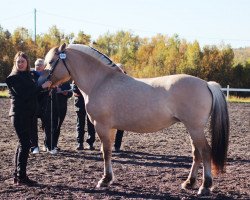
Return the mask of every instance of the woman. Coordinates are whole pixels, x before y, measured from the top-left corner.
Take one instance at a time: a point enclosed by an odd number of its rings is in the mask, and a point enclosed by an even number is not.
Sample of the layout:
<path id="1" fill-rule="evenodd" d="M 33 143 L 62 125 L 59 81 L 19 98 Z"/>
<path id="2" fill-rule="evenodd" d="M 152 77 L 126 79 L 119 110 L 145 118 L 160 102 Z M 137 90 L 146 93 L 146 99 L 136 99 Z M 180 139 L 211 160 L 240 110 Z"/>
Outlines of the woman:
<path id="1" fill-rule="evenodd" d="M 15 156 L 15 164 L 14 179 L 14 183 L 18 184 L 22 184 L 30 186 L 37 182 L 29 179 L 26 173 L 26 169 L 29 152 L 31 145 L 31 127 L 33 118 L 36 113 L 37 105 L 37 96 L 42 90 L 51 86 L 51 82 L 47 81 L 40 86 L 38 86 L 30 73 L 30 69 L 28 57 L 25 53 L 20 51 L 15 55 L 14 59 L 14 63 L 12 71 L 6 80 L 7 85 L 9 90 L 11 101 L 11 105 L 9 115 L 11 117 L 11 121 L 18 137 L 18 143 Z"/>

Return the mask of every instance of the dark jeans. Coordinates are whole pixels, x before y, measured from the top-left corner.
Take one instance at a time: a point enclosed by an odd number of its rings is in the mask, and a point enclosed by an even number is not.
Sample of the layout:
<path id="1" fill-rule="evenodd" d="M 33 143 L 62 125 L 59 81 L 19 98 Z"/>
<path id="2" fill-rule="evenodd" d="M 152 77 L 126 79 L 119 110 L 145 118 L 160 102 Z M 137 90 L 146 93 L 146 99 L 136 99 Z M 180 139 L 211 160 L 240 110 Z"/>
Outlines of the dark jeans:
<path id="1" fill-rule="evenodd" d="M 11 121 L 18 137 L 18 144 L 16 150 L 16 152 L 14 158 L 15 169 L 14 170 L 14 174 L 20 177 L 26 177 L 26 170 L 29 153 L 29 152 L 31 145 L 30 138 L 31 140 L 31 130 L 32 120 L 33 116 L 24 114 L 17 114 L 11 117 Z"/>
<path id="2" fill-rule="evenodd" d="M 116 134 L 114 147 L 120 149 L 122 141 L 124 130 L 117 130 Z"/>
<path id="3" fill-rule="evenodd" d="M 94 126 L 90 121 L 87 115 L 85 110 L 79 110 L 81 111 L 76 111 L 77 117 L 76 131 L 77 133 L 77 143 L 82 144 L 84 139 L 85 127 L 85 120 L 87 117 L 87 125 L 88 139 L 86 141 L 89 145 L 93 145 L 93 144 L 95 141 L 95 130 Z"/>

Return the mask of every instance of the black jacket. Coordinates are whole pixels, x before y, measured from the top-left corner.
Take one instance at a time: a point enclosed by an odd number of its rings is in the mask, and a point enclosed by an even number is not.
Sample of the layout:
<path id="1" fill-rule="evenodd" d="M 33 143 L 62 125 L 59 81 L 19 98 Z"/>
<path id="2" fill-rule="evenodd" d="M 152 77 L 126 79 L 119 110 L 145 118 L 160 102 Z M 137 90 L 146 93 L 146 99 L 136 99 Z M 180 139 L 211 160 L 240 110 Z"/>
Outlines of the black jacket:
<path id="1" fill-rule="evenodd" d="M 36 115 L 37 113 L 37 117 L 41 118 L 45 112 L 46 110 L 47 105 L 48 107 L 49 96 L 49 92 L 51 91 L 47 90 L 42 90 L 37 96 L 38 105 Z M 41 75 L 42 74 L 36 71 L 31 71 L 31 74 L 35 81 L 36 81 L 37 85 L 41 85 L 38 80 Z M 44 81 L 43 82 L 44 84 Z"/>
<path id="2" fill-rule="evenodd" d="M 59 87 L 60 87 L 62 91 L 68 91 L 68 94 L 66 95 L 60 94 L 59 92 L 58 97 L 61 98 L 65 99 L 65 102 L 68 98 L 72 97 L 72 93 L 73 94 L 71 89 L 72 89 L 69 81 L 67 82 L 66 82 L 60 85 Z"/>
<path id="3" fill-rule="evenodd" d="M 11 101 L 11 105 L 9 113 L 9 117 L 17 114 L 35 114 L 37 107 L 37 95 L 43 90 L 42 87 L 37 85 L 36 82 L 30 72 L 26 71 L 22 72 L 18 71 L 16 72 L 11 72 L 11 74 L 7 77 L 6 82 L 6 83 L 8 87 Z"/>
<path id="4" fill-rule="evenodd" d="M 74 98 L 75 110 L 76 112 L 79 111 L 85 110 L 85 104 L 84 99 L 80 91 L 76 85 L 74 83 L 73 86 L 73 92 L 79 95 L 80 96 L 75 96 Z"/>

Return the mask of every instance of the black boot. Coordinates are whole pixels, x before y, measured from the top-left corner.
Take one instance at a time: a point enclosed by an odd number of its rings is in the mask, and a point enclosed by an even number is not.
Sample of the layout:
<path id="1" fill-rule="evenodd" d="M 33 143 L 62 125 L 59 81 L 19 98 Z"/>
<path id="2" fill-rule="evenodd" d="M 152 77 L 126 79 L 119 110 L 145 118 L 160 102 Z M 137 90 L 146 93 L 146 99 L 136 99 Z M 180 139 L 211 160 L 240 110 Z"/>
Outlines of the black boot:
<path id="1" fill-rule="evenodd" d="M 120 150 L 121 152 L 120 147 L 115 147 L 115 152 L 120 152 Z"/>
<path id="2" fill-rule="evenodd" d="M 94 146 L 92 145 L 94 144 L 89 144 L 88 149 L 91 150 L 95 150 Z"/>
<path id="3" fill-rule="evenodd" d="M 17 173 L 15 171 L 14 176 L 14 184 L 17 184 Z"/>
<path id="4" fill-rule="evenodd" d="M 84 150 L 83 144 L 82 143 L 78 143 L 76 150 Z"/>
<path id="5" fill-rule="evenodd" d="M 14 183 L 16 183 L 18 185 L 22 185 L 33 186 L 37 184 L 37 182 L 28 178 L 28 176 L 24 176 L 26 177 L 18 177 L 14 178 Z"/>

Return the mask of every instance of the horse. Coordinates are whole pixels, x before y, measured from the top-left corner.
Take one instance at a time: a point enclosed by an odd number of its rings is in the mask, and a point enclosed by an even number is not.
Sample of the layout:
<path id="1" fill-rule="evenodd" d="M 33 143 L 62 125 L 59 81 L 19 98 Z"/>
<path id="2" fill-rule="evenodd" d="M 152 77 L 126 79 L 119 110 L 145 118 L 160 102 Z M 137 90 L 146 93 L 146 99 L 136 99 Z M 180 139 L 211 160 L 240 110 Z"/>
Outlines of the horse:
<path id="1" fill-rule="evenodd" d="M 58 47 L 54 47 L 48 51 L 45 58 L 46 68 L 50 72 L 48 77 L 52 82 L 52 88 L 72 78 L 84 97 L 86 110 L 89 117 L 94 126 L 102 144 L 102 151 L 104 162 L 104 175 L 98 182 L 97 187 L 108 187 L 113 181 L 114 177 L 111 163 L 112 149 L 114 141 L 116 129 L 131 131 L 141 133 L 150 132 L 155 132 L 168 127 L 177 122 L 182 122 L 189 132 L 191 141 L 193 161 L 189 175 L 182 185 L 182 189 L 189 189 L 195 186 L 199 166 L 203 162 L 203 180 L 198 192 L 199 195 L 206 195 L 210 193 L 212 188 L 212 176 L 225 171 L 229 138 L 229 120 L 227 103 L 218 83 L 214 82 L 208 82 L 199 78 L 185 74 L 169 75 L 161 77 L 139 79 L 130 76 L 126 74 L 109 58 L 97 50 L 89 46 L 78 44 L 62 45 Z M 209 144 L 205 136 L 204 129 L 210 118 L 211 146 Z"/>

